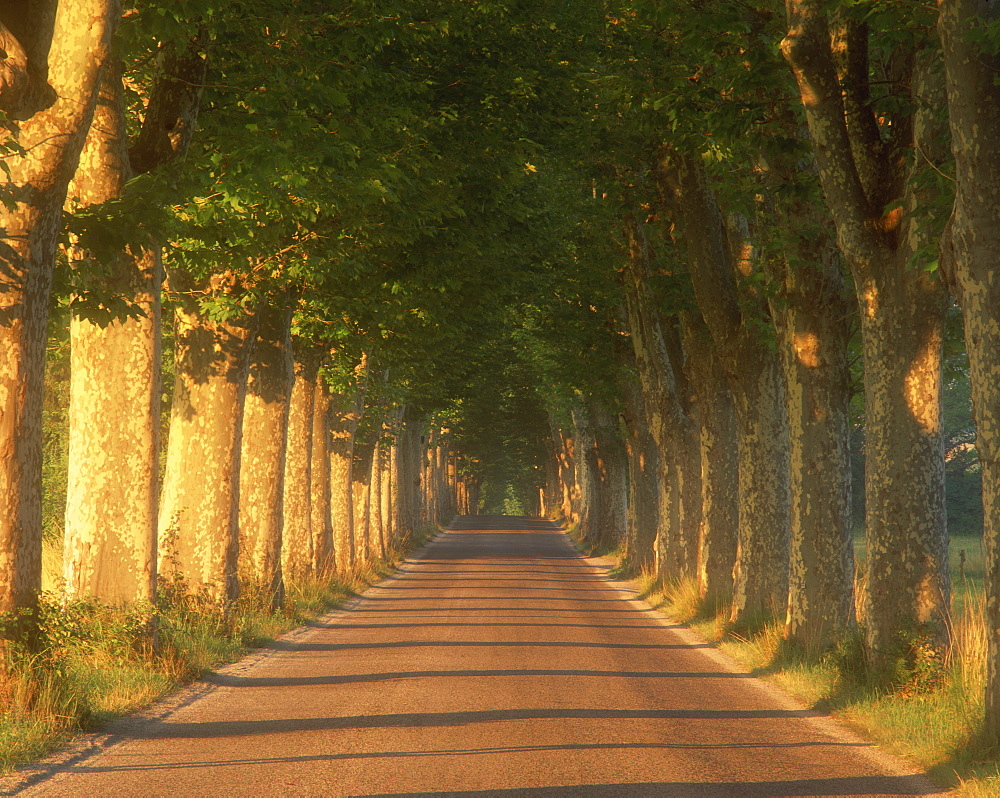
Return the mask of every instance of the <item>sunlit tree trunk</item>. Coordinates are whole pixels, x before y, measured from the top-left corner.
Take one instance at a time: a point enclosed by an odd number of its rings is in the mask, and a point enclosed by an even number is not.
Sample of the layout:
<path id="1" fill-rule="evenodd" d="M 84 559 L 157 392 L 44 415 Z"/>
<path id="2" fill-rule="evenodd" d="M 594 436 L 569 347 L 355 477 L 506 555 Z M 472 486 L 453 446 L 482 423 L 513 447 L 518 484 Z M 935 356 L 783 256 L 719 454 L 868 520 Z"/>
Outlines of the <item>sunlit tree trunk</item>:
<path id="1" fill-rule="evenodd" d="M 368 515 L 369 549 L 373 558 L 378 559 L 384 558 L 386 551 L 382 525 L 381 508 L 382 504 L 381 495 L 382 480 L 381 476 L 382 464 L 382 451 L 380 441 L 376 439 L 373 449 L 368 489 Z"/>
<path id="2" fill-rule="evenodd" d="M 316 565 L 311 520 L 312 458 L 313 411 L 320 357 L 304 344 L 301 348 L 294 346 L 293 386 L 290 399 L 285 467 L 283 489 L 282 573 L 289 579 L 298 579 L 313 574 Z"/>
<path id="3" fill-rule="evenodd" d="M 166 464 L 159 519 L 159 570 L 167 579 L 181 578 L 189 590 L 204 591 L 217 602 L 231 602 L 237 598 L 239 478 L 244 404 L 250 358 L 257 325 L 257 315 L 242 315 L 226 321 L 212 321 L 190 301 L 175 310 L 175 378 Z"/>
<path id="4" fill-rule="evenodd" d="M 997 267 L 1000 262 L 1000 233 L 995 210 L 1000 207 L 1000 89 L 995 78 L 1000 72 L 1000 57 L 982 46 L 971 33 L 988 21 L 996 24 L 997 10 L 987 0 L 939 0 L 939 29 L 943 43 L 952 144 L 956 165 L 957 190 L 951 226 L 950 251 L 946 253 L 949 274 L 963 310 L 970 371 L 974 415 L 977 429 L 977 449 L 982 469 L 985 549 L 986 553 L 986 626 L 989 631 L 985 698 L 987 734 L 995 740 L 1000 738 L 1000 397 L 1000 282 L 997 278 Z"/>
<path id="5" fill-rule="evenodd" d="M 557 517 L 570 526 L 578 522 L 578 518 L 574 514 L 574 501 L 573 494 L 576 486 L 574 451 L 574 442 L 572 436 L 566 433 L 555 419 L 550 416 L 550 429 L 556 461 L 556 469 Z"/>
<path id="6" fill-rule="evenodd" d="M 0 245 L 0 613 L 33 605 L 41 587 L 41 524 L 42 399 L 47 328 L 53 271 L 66 195 L 90 126 L 99 89 L 102 70 L 121 9 L 114 0 L 41 0 L 5 8 L 0 16 L 0 31 L 5 35 L 7 65 L 16 67 L 0 77 L 0 108 L 19 122 L 18 142 L 25 154 L 5 157 L 13 205 L 0 205 L 0 227 L 5 233 Z M 9 28 L 16 30 L 21 39 L 17 41 Z"/>
<path id="7" fill-rule="evenodd" d="M 265 304 L 260 310 L 257 336 L 253 349 L 245 400 L 240 470 L 239 510 L 240 570 L 244 583 L 262 591 L 275 607 L 281 606 L 284 596 L 281 559 L 284 518 L 284 481 L 290 396 L 294 379 L 291 345 L 291 309 Z"/>
<path id="8" fill-rule="evenodd" d="M 408 540 L 420 530 L 419 500 L 420 488 L 420 440 L 423 427 L 422 421 L 410 407 L 405 407 L 402 414 L 401 430 L 398 441 L 397 519 L 396 523 L 402 541 Z"/>
<path id="9" fill-rule="evenodd" d="M 325 378 L 319 371 L 313 384 L 312 426 L 310 466 L 310 527 L 312 536 L 313 566 L 317 574 L 324 575 L 345 567 L 340 558 L 341 552 L 336 548 L 332 520 L 334 512 L 331 473 L 331 422 L 330 395 Z"/>
<path id="10" fill-rule="evenodd" d="M 541 512 L 543 516 L 553 520 L 559 518 L 561 509 L 561 485 L 559 479 L 559 469 L 558 452 L 553 438 L 550 434 L 544 441 L 546 455 L 544 464 L 545 472 L 545 484 L 543 492 Z"/>
<path id="11" fill-rule="evenodd" d="M 371 485 L 373 461 L 375 446 L 373 441 L 355 441 L 353 462 L 351 466 L 352 486 L 352 507 L 354 550 L 356 558 L 361 561 L 368 561 L 376 555 L 371 546 L 370 514 L 371 504 Z"/>
<path id="12" fill-rule="evenodd" d="M 677 475 L 678 526 L 677 535 L 670 539 L 668 550 L 668 568 L 680 579 L 695 578 L 697 573 L 702 506 L 701 471 L 699 428 L 697 421 L 699 400 L 688 376 L 689 359 L 683 349 L 679 318 L 675 316 L 661 326 L 668 360 L 675 380 L 676 400 L 684 420 L 673 431 L 673 446 Z"/>
<path id="13" fill-rule="evenodd" d="M 67 592 L 72 595 L 97 597 L 114 602 L 152 601 L 155 595 L 158 500 L 157 472 L 159 455 L 161 336 L 160 286 L 162 282 L 159 245 L 139 232 L 129 247 L 105 260 L 98 272 L 102 290 L 115 292 L 139 309 L 138 317 L 95 323 L 75 313 L 71 321 L 72 361 L 66 527 L 64 564 Z M 194 130 L 207 66 L 203 42 L 196 35 L 182 51 L 169 46 L 161 51 L 137 141 L 128 149 L 120 60 L 110 59 L 104 71 L 101 96 L 82 159 L 70 191 L 71 201 L 83 205 L 99 204 L 123 196 L 127 181 L 138 172 L 149 172 L 186 156 Z M 94 271 L 86 261 L 98 255 L 75 248 L 78 278 L 86 285 Z"/>
<path id="14" fill-rule="evenodd" d="M 630 335 L 633 345 L 649 428 L 657 447 L 659 498 L 657 514 L 658 526 L 656 546 L 657 572 L 663 579 L 674 580 L 694 576 L 700 520 L 700 462 L 692 456 L 692 440 L 696 440 L 697 430 L 680 395 L 676 358 L 671 358 L 666 342 L 663 325 L 649 285 L 649 249 L 644 230 L 635 219 L 626 222 L 626 237 L 629 250 L 623 282 Z"/>
<path id="15" fill-rule="evenodd" d="M 846 62 L 846 68 L 835 63 L 826 11 L 814 0 L 787 0 L 789 31 L 781 46 L 799 86 L 826 200 L 836 225 L 839 245 L 853 274 L 860 306 L 866 401 L 866 509 L 867 565 L 864 619 L 868 657 L 878 666 L 912 650 L 914 636 L 923 637 L 920 648 L 941 658 L 947 645 L 947 619 L 950 591 L 944 499 L 944 471 L 940 408 L 942 341 L 946 296 L 939 276 L 912 265 L 913 256 L 933 248 L 934 232 L 922 206 L 933 199 L 920 179 L 941 157 L 941 132 L 935 109 L 942 103 L 930 41 L 898 62 L 910 65 L 898 85 L 907 87 L 906 108 L 885 133 L 878 130 L 879 111 L 870 106 L 867 30 L 851 24 L 839 31 L 837 58 Z M 903 154 L 915 146 L 922 156 L 910 164 Z"/>
<path id="16" fill-rule="evenodd" d="M 383 548 L 386 553 L 390 553 L 396 549 L 394 538 L 392 500 L 392 489 L 393 469 L 392 464 L 394 444 L 389 428 L 385 426 L 380 448 L 379 491 L 380 502 L 379 507 L 379 523 Z"/>
<path id="17" fill-rule="evenodd" d="M 598 454 L 588 411 L 582 402 L 574 403 L 572 410 L 575 451 L 576 456 L 574 472 L 577 482 L 579 497 L 577 506 L 578 522 L 578 533 L 591 546 L 596 545 L 599 539 L 600 497 L 598 490 Z"/>
<path id="18" fill-rule="evenodd" d="M 162 280 L 159 251 L 151 246 L 141 249 L 122 251 L 103 264 L 107 288 L 138 307 L 138 317 L 99 323 L 74 314 L 71 320 L 71 368 L 64 571 L 67 594 L 71 597 L 94 597 L 113 603 L 151 602 L 155 598 L 160 406 L 160 284 Z M 104 70 L 101 97 L 70 193 L 77 207 L 99 204 L 120 197 L 130 176 L 120 66 L 112 58 Z M 92 253 L 74 247 L 71 256 L 85 279 Z"/>

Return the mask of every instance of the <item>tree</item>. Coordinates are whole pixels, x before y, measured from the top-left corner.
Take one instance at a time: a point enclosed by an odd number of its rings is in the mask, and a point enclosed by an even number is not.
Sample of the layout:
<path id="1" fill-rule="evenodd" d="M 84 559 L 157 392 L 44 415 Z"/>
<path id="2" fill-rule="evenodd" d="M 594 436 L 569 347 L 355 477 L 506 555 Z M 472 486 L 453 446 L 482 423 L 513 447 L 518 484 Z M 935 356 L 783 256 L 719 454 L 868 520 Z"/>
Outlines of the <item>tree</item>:
<path id="1" fill-rule="evenodd" d="M 1000 205 L 1000 93 L 996 78 L 1000 57 L 996 44 L 996 10 L 982 0 L 940 0 L 938 28 L 943 42 L 951 138 L 956 170 L 956 194 L 944 259 L 963 312 L 970 365 L 970 377 L 979 456 L 982 466 L 984 523 L 984 540 L 987 558 L 986 599 L 988 637 L 985 728 L 992 739 L 1000 738 L 1000 564 L 1000 404 L 997 397 L 1000 366 L 1000 285 L 996 279 L 996 265 L 1000 256 L 1000 232 L 996 226 L 995 211 Z"/>
<path id="2" fill-rule="evenodd" d="M 244 404 L 240 461 L 239 506 L 240 565 L 243 582 L 256 588 L 277 607 L 283 603 L 282 550 L 285 511 L 283 503 L 290 402 L 294 378 L 294 362 L 291 347 L 292 310 L 281 303 L 288 298 L 279 296 L 273 303 L 266 302 L 260 307 L 257 337 L 254 343 Z"/>
<path id="3" fill-rule="evenodd" d="M 852 272 L 860 305 L 865 372 L 866 424 L 866 530 L 868 552 L 864 623 L 869 657 L 876 665 L 885 664 L 910 645 L 914 635 L 926 637 L 929 647 L 941 657 L 947 641 L 946 621 L 950 592 L 943 488 L 944 472 L 940 419 L 941 347 L 946 295 L 939 275 L 919 265 L 937 237 L 931 214 L 937 189 L 928 181 L 941 150 L 941 122 L 937 115 L 940 72 L 926 22 L 917 10 L 902 33 L 879 50 L 874 28 L 879 18 L 859 19 L 845 13 L 831 21 L 822 4 L 811 0 L 787 0 L 788 32 L 781 46 L 798 84 L 826 200 L 835 223 L 839 245 Z M 871 88 L 873 76 L 891 88 L 883 104 Z M 835 33 L 840 55 L 831 50 Z"/>
<path id="4" fill-rule="evenodd" d="M 12 193 L 0 209 L 0 357 L 0 451 L 0 612 L 33 605 L 40 587 L 41 563 L 41 419 L 45 340 L 54 265 L 67 187 L 75 171 L 97 101 L 102 72 L 119 14 L 118 4 L 112 0 L 49 0 L 40 3 L 5 6 L 0 12 L 0 35 L 4 39 L 5 68 L 0 77 L 1 109 L 7 116 L 2 147 Z M 81 27 L 79 19 L 93 21 Z"/>
<path id="5" fill-rule="evenodd" d="M 163 277 L 159 231 L 145 229 L 135 218 L 156 219 L 162 195 L 151 180 L 148 195 L 127 186 L 135 175 L 156 170 L 185 156 L 193 134 L 207 64 L 202 41 L 196 35 L 190 42 L 162 46 L 139 130 L 129 147 L 120 60 L 111 58 L 103 73 L 101 97 L 70 195 L 77 212 L 69 225 L 74 234 L 74 283 L 78 286 L 71 302 L 72 363 L 69 461 L 64 566 L 68 594 L 118 602 L 153 601 L 156 589 L 161 339 L 161 285 Z"/>

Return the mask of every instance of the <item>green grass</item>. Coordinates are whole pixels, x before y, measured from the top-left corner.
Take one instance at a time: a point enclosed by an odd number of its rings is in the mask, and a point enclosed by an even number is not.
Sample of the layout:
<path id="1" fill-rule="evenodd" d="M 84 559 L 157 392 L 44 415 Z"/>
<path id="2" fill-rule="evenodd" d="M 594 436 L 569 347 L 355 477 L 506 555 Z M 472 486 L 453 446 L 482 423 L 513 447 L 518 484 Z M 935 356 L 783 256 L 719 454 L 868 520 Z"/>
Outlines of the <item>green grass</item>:
<path id="1" fill-rule="evenodd" d="M 690 625 L 695 631 L 757 675 L 767 679 L 809 706 L 832 714 L 872 741 L 922 767 L 937 781 L 964 798 L 1000 795 L 1000 762 L 997 751 L 980 743 L 979 736 L 983 715 L 982 695 L 985 676 L 986 624 L 983 602 L 984 557 L 978 536 L 954 536 L 950 546 L 953 640 L 952 653 L 942 669 L 915 670 L 890 683 L 874 679 L 864 667 L 859 633 L 848 638 L 837 649 L 818 659 L 809 659 L 787 649 L 782 638 L 783 619 L 765 620 L 751 629 L 733 630 L 728 621 L 728 606 L 709 608 L 702 606 L 693 581 L 663 586 L 646 573 L 639 580 L 644 598 L 673 619 Z M 865 560 L 864 540 L 855 541 L 859 566 Z M 964 570 L 958 553 L 965 551 Z"/>
<path id="2" fill-rule="evenodd" d="M 217 666 L 240 658 L 254 648 L 265 646 L 280 635 L 317 618 L 392 573 L 397 558 L 361 564 L 350 572 L 287 583 L 283 607 L 273 611 L 269 602 L 249 591 L 227 611 L 178 589 L 179 585 L 164 585 L 155 607 L 114 608 L 94 601 L 62 602 L 57 593 L 45 593 L 40 604 L 36 634 L 26 644 L 8 629 L 6 645 L 0 649 L 0 771 L 5 772 L 43 756 L 78 731 L 93 729 L 102 723 L 141 708 Z M 61 558 L 56 543 L 48 543 L 45 555 L 46 585 L 58 589 Z M 437 528 L 427 528 L 408 542 L 407 548 L 419 547 Z M 151 623 L 157 628 L 155 648 L 150 633 Z"/>

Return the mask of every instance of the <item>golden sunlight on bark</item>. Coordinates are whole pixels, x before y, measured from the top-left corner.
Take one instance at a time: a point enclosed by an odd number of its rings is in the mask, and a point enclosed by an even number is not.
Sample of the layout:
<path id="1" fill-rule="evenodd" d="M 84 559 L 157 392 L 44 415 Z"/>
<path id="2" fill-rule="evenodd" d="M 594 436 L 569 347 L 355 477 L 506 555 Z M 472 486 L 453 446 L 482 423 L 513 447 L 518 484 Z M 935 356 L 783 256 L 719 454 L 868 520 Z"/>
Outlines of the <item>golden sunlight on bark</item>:
<path id="1" fill-rule="evenodd" d="M 753 246 L 749 243 L 745 241 L 741 243 L 736 259 L 736 267 L 738 272 L 744 277 L 750 277 L 754 270 L 753 263 Z"/>
<path id="2" fill-rule="evenodd" d="M 904 400 L 909 411 L 914 419 L 925 433 L 937 433 L 940 428 L 940 404 L 937 400 L 940 380 L 940 353 L 941 341 L 929 340 L 924 345 L 912 363 L 904 379 Z"/>
<path id="3" fill-rule="evenodd" d="M 820 346 L 820 341 L 816 334 L 811 332 L 804 332 L 802 333 L 795 333 L 793 337 L 793 345 L 798 361 L 807 368 L 817 368 L 820 364 L 819 354 Z"/>
<path id="4" fill-rule="evenodd" d="M 878 289 L 873 280 L 868 282 L 865 286 L 859 286 L 859 296 L 861 311 L 870 319 L 874 319 L 878 315 L 880 307 L 880 299 Z"/>

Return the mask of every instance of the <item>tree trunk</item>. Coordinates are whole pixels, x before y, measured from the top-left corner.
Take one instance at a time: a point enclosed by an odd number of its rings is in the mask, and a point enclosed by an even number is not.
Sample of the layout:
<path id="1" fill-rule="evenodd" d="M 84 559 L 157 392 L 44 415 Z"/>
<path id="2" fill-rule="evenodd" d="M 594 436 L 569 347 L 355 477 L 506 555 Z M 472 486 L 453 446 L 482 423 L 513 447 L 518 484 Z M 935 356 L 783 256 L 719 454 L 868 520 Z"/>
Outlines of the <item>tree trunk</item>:
<path id="1" fill-rule="evenodd" d="M 701 491 L 702 511 L 699 532 L 698 578 L 700 596 L 711 607 L 732 600 L 738 539 L 739 511 L 739 485 L 737 431 L 732 395 L 709 333 L 699 312 L 695 310 L 682 313 L 682 326 L 690 380 L 698 397 L 699 449 L 701 468 Z"/>
<path id="2" fill-rule="evenodd" d="M 335 545 L 333 522 L 333 505 L 331 462 L 331 399 L 325 378 L 320 371 L 313 384 L 313 400 L 310 469 L 310 523 L 315 572 L 321 575 L 327 575 L 346 567 Z"/>
<path id="3" fill-rule="evenodd" d="M 956 164 L 957 190 L 951 226 L 951 250 L 945 259 L 964 316 L 974 414 L 977 430 L 977 449 L 982 467 L 988 644 L 985 698 L 985 730 L 993 740 L 1000 739 L 1000 398 L 1000 283 L 995 276 L 1000 257 L 1000 230 L 996 223 L 996 210 L 1000 205 L 1000 89 L 996 82 L 1000 58 L 976 42 L 969 32 L 986 21 L 995 23 L 997 11 L 985 0 L 939 0 L 939 29 L 943 43 L 953 152 Z"/>
<path id="4" fill-rule="evenodd" d="M 400 504 L 401 498 L 400 491 L 401 469 L 401 413 L 394 427 L 392 442 L 389 451 L 389 459 L 387 473 L 387 489 L 383 493 L 388 497 L 384 514 L 390 533 L 389 538 L 392 551 L 397 552 L 402 548 L 403 532 L 400 526 Z"/>
<path id="5" fill-rule="evenodd" d="M 108 288 L 137 305 L 142 315 L 99 325 L 74 313 L 71 322 L 71 376 L 69 426 L 69 452 L 64 559 L 65 588 L 69 597 L 95 597 L 111 603 L 153 602 L 156 590 L 156 552 L 160 418 L 161 307 L 160 302 L 161 267 L 158 249 L 149 246 L 140 252 L 124 251 L 103 266 Z M 120 197 L 130 176 L 120 70 L 108 63 L 103 76 L 100 101 L 71 191 L 79 207 L 98 204 Z M 75 248 L 70 256 L 85 271 L 90 253 Z"/>
<path id="6" fill-rule="evenodd" d="M 623 545 L 627 536 L 628 508 L 628 462 L 626 449 L 616 417 L 609 413 L 600 401 L 591 398 L 588 407 L 595 439 L 597 488 L 599 494 L 597 523 L 599 548 L 614 549 Z"/>
<path id="7" fill-rule="evenodd" d="M 596 548 L 601 542 L 601 531 L 599 527 L 601 512 L 600 504 L 601 496 L 598 489 L 599 473 L 599 458 L 589 412 L 582 402 L 574 403 L 572 412 L 576 458 L 575 471 L 579 492 L 578 515 L 579 513 L 578 533 L 591 548 Z"/>
<path id="8" fill-rule="evenodd" d="M 256 334 L 257 316 L 246 315 L 225 321 L 210 321 L 192 303 L 175 310 L 175 377 L 167 457 L 159 521 L 160 538 L 159 571 L 168 578 L 181 578 L 190 591 L 205 591 L 212 599 L 224 603 L 234 601 L 238 595 L 237 567 L 239 546 L 238 525 L 240 459 L 244 402 L 252 344 Z"/>
<path id="9" fill-rule="evenodd" d="M 733 621 L 739 623 L 764 614 L 777 614 L 787 604 L 790 515 L 788 434 L 782 371 L 777 354 L 760 330 L 768 323 L 761 299 L 737 286 L 738 269 L 746 269 L 751 262 L 746 241 L 735 242 L 739 252 L 734 254 L 728 229 L 701 163 L 693 158 L 683 158 L 677 170 L 679 207 L 689 251 L 691 278 L 697 302 L 727 376 L 734 401 L 738 434 L 739 512 L 737 560 L 734 573 Z"/>
<path id="10" fill-rule="evenodd" d="M 396 524 L 402 541 L 410 540 L 420 529 L 420 443 L 423 421 L 415 415 L 411 408 L 405 407 L 402 414 L 402 427 L 399 438 L 397 494 L 398 499 Z"/>
<path id="11" fill-rule="evenodd" d="M 34 605 L 41 586 L 41 520 L 42 398 L 48 316 L 54 265 L 68 184 L 75 172 L 95 108 L 103 66 L 121 10 L 112 0 L 42 0 L 9 12 L 6 22 L 15 24 L 23 38 L 18 44 L 28 60 L 24 83 L 19 78 L 2 86 L 2 107 L 22 121 L 17 139 L 25 155 L 7 157 L 12 206 L 0 204 L 0 229 L 5 230 L 0 249 L 0 465 L 0 613 Z"/>
<path id="12" fill-rule="evenodd" d="M 942 658 L 947 645 L 947 618 L 950 594 L 944 490 L 943 444 L 940 424 L 941 348 L 946 296 L 938 276 L 911 264 L 915 256 L 932 248 L 935 233 L 922 205 L 932 200 L 922 178 L 940 157 L 941 132 L 934 111 L 940 106 L 932 46 L 908 53 L 909 73 L 898 82 L 910 115 L 896 119 L 886 142 L 875 121 L 881 110 L 870 107 L 867 71 L 855 74 L 855 65 L 864 62 L 868 35 L 849 27 L 845 41 L 848 67 L 841 82 L 833 56 L 826 13 L 815 0 L 787 0 L 789 31 L 781 46 L 799 85 L 826 200 L 836 225 L 839 244 L 852 271 L 860 304 L 866 399 L 866 530 L 868 554 L 864 619 L 868 657 L 879 667 L 902 654 L 912 656 L 920 649 Z M 905 168 L 903 153 L 915 148 L 922 155 Z"/>
<path id="13" fill-rule="evenodd" d="M 623 399 L 624 403 L 623 420 L 626 431 L 629 489 L 628 498 L 628 522 L 624 550 L 624 559 L 630 572 L 638 573 L 652 569 L 654 562 L 654 547 L 658 523 L 657 515 L 658 505 L 658 454 L 655 442 L 649 430 L 645 406 L 638 379 L 630 373 L 623 377 Z"/>
<path id="14" fill-rule="evenodd" d="M 160 289 L 163 280 L 158 243 L 136 240 L 96 270 L 102 285 L 138 307 L 142 315 L 98 325 L 75 313 L 71 323 L 72 355 L 69 461 L 64 567 L 68 595 L 91 596 L 114 602 L 151 601 L 155 598 L 161 379 L 161 312 Z M 103 73 L 101 97 L 71 192 L 74 202 L 86 206 L 121 197 L 135 172 L 157 169 L 186 155 L 197 116 L 207 64 L 202 44 L 196 36 L 182 53 L 171 52 L 161 59 L 136 146 L 128 151 L 120 60 L 110 58 Z M 73 259 L 84 262 L 77 270 L 85 284 L 92 271 L 85 262 L 93 255 L 74 247 Z M 151 147 L 153 130 L 161 139 Z M 168 126 L 173 135 L 162 134 Z"/>
<path id="15" fill-rule="evenodd" d="M 553 444 L 557 462 L 558 510 L 557 516 L 569 527 L 577 523 L 579 519 L 574 515 L 574 502 L 573 493 L 576 485 L 574 451 L 574 439 L 564 431 L 556 420 L 550 415 L 550 426 Z"/>
<path id="16" fill-rule="evenodd" d="M 283 484 L 282 572 L 290 580 L 300 579 L 324 570 L 315 559 L 311 519 L 311 507 L 313 412 L 320 356 L 304 344 L 302 348 L 293 346 L 295 357 L 293 369 L 293 386 L 289 403 L 287 446 Z"/>
<path id="17" fill-rule="evenodd" d="M 557 447 L 551 434 L 545 441 L 546 456 L 544 465 L 545 471 L 545 486 L 543 492 L 541 512 L 544 517 L 554 520 L 560 518 L 561 506 L 561 485 L 559 479 L 559 463 Z"/>
<path id="18" fill-rule="evenodd" d="M 693 421 L 686 411 L 678 389 L 679 377 L 665 341 L 663 326 L 649 284 L 648 244 L 642 227 L 632 218 L 625 222 L 629 250 L 623 282 L 630 337 L 632 341 L 648 424 L 658 451 L 658 528 L 655 549 L 657 574 L 662 578 L 673 581 L 693 575 L 695 560 L 687 555 L 696 551 L 701 507 L 694 513 L 690 496 L 694 486 L 700 483 L 700 464 L 690 458 L 691 441 L 696 432 Z"/>
<path id="19" fill-rule="evenodd" d="M 294 378 L 290 331 L 292 310 L 266 303 L 260 310 L 257 336 L 253 349 L 244 407 L 239 496 L 240 573 L 244 583 L 262 591 L 273 607 L 280 607 L 284 598 L 281 559 L 284 516 L 283 497 L 290 395 Z"/>
<path id="20" fill-rule="evenodd" d="M 854 567 L 849 445 L 849 420 L 850 380 L 848 358 L 850 304 L 840 272 L 840 262 L 826 216 L 817 214 L 814 205 L 796 202 L 780 211 L 789 244 L 781 271 L 782 299 L 775 311 L 786 379 L 790 445 L 791 523 L 791 548 L 788 608 L 784 635 L 802 648 L 815 653 L 831 647 L 854 620 Z"/>
<path id="21" fill-rule="evenodd" d="M 387 552 L 383 525 L 382 508 L 382 478 L 384 453 L 380 436 L 375 442 L 371 465 L 371 470 L 369 482 L 369 547 L 375 559 L 385 559 Z"/>
<path id="22" fill-rule="evenodd" d="M 352 469 L 355 456 L 355 436 L 364 408 L 364 389 L 360 389 L 358 393 L 352 396 L 340 395 L 331 397 L 331 426 L 332 438 L 330 448 L 330 476 L 332 519 L 337 562 L 340 569 L 348 569 L 353 566 L 361 545 L 355 527 Z"/>
<path id="23" fill-rule="evenodd" d="M 371 484 L 373 460 L 375 445 L 372 441 L 355 441 L 353 461 L 351 465 L 351 483 L 354 553 L 355 559 L 366 562 L 377 556 L 371 547 L 370 527 L 371 515 Z"/>

